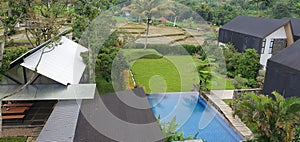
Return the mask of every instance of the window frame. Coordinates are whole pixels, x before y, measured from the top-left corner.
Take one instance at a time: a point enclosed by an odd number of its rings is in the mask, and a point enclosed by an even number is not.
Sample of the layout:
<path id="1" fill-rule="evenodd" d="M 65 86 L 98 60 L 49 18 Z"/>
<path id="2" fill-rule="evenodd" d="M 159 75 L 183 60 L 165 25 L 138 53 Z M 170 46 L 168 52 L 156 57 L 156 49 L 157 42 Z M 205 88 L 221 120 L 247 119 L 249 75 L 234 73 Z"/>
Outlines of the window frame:
<path id="1" fill-rule="evenodd" d="M 272 54 L 273 52 L 274 43 L 275 39 L 271 39 L 269 48 L 269 52 L 267 53 Z"/>
<path id="2" fill-rule="evenodd" d="M 265 50 L 266 43 L 266 39 L 265 39 L 262 41 L 261 54 L 264 54 Z"/>

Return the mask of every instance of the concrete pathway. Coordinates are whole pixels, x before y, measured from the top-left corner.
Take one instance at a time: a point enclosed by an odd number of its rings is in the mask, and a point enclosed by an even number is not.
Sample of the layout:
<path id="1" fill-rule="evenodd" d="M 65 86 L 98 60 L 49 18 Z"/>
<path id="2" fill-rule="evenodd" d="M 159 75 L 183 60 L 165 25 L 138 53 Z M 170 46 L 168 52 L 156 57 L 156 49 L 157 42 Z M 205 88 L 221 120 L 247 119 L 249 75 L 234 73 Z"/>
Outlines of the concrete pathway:
<path id="1" fill-rule="evenodd" d="M 226 99 L 227 100 L 231 100 L 233 97 L 234 90 L 212 90 L 211 89 L 210 94 L 214 94 L 215 95 L 221 99 L 223 100 Z"/>

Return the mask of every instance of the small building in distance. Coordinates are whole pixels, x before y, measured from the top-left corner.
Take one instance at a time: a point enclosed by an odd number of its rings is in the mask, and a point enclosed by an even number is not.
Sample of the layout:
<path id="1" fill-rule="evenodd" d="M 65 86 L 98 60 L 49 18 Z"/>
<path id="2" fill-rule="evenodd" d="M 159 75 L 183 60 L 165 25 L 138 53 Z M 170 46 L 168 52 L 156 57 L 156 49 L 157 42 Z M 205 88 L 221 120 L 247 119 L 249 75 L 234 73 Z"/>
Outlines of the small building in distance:
<path id="1" fill-rule="evenodd" d="M 294 42 L 292 29 L 290 19 L 277 19 L 261 18 L 245 16 L 238 16 L 220 28 L 219 33 L 218 41 L 223 44 L 230 43 L 234 45 L 236 49 L 240 52 L 244 52 L 246 49 L 251 48 L 256 50 L 260 55 L 260 63 L 265 69 L 267 61 L 273 55 L 277 54 L 281 50 L 293 44 Z"/>
<path id="2" fill-rule="evenodd" d="M 294 43 L 294 44 L 287 48 L 283 50 L 279 53 L 268 60 L 266 75 L 264 84 L 263 89 L 263 93 L 270 96 L 273 91 L 276 91 L 280 93 L 285 97 L 290 97 L 295 96 L 300 97 L 299 91 L 300 87 L 300 61 L 299 63 L 300 57 L 300 40 L 299 40 Z"/>

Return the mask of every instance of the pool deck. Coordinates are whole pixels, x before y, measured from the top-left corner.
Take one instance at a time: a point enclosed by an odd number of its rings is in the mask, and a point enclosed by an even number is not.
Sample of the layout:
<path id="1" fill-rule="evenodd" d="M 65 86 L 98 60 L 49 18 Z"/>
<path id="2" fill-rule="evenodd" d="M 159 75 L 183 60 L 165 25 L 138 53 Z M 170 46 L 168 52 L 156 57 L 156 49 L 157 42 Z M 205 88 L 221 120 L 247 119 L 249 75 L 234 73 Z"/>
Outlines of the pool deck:
<path id="1" fill-rule="evenodd" d="M 247 139 L 251 139 L 253 138 L 253 134 L 249 128 L 237 117 L 235 117 L 231 114 L 233 114 L 233 110 L 218 96 L 214 93 L 209 93 L 211 94 L 201 94 L 201 95 L 206 101 L 214 106 L 225 118 L 233 128 L 245 138 Z"/>

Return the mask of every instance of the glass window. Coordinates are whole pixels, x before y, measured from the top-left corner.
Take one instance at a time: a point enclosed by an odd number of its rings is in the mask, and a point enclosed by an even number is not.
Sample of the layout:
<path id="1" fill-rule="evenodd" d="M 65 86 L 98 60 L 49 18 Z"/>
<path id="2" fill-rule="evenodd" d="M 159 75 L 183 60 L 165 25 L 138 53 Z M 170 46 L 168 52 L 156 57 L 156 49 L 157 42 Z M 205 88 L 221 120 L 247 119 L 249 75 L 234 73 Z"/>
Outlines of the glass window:
<path id="1" fill-rule="evenodd" d="M 270 43 L 269 54 L 272 54 L 274 43 L 274 39 L 271 39 Z"/>
<path id="2" fill-rule="evenodd" d="M 266 39 L 264 39 L 262 43 L 261 54 L 264 54 L 266 42 Z"/>

